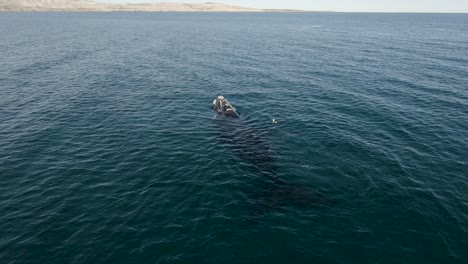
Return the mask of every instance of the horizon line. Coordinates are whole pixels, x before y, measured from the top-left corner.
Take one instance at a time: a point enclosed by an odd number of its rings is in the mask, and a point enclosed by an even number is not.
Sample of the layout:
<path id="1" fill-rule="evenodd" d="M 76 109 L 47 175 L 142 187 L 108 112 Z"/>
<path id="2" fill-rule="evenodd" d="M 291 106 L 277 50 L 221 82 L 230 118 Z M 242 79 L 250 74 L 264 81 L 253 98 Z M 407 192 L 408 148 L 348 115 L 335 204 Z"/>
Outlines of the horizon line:
<path id="1" fill-rule="evenodd" d="M 326 11 L 314 10 L 315 11 L 307 10 L 283 9 L 263 9 L 257 8 L 259 12 L 255 11 L 191 11 L 143 11 L 121 10 L 113 11 L 87 10 L 79 11 L 81 10 L 73 11 L 62 10 L 26 11 L 0 10 L 0 13 L 57 13 L 61 12 L 66 13 L 251 13 L 249 14 L 256 13 L 342 13 L 353 14 L 351 13 L 360 14 L 451 14 L 468 15 L 468 12 L 448 12 L 426 11 L 334 11 L 330 10 Z"/>

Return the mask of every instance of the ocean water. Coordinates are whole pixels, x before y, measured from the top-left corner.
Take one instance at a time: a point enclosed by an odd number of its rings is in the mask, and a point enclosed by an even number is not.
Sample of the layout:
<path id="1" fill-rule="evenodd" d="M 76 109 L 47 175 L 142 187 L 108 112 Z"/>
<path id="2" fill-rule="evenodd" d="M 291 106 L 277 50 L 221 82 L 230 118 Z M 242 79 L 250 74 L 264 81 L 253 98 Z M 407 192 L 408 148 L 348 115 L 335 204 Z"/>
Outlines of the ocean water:
<path id="1" fill-rule="evenodd" d="M 103 13 L 0 13 L 0 263 L 387 263 L 468 263 L 468 15 L 419 14 L 275 14 Z M 241 111 L 241 119 L 237 120 L 216 116 L 211 107 L 212 100 L 222 93 Z"/>

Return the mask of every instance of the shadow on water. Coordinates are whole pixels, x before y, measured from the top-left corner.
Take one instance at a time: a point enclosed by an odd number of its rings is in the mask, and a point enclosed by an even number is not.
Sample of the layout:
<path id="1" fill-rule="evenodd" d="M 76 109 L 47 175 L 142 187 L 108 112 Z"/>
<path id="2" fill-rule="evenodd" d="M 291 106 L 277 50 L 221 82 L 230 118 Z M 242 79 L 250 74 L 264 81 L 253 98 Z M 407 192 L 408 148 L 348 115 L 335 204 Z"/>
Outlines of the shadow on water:
<path id="1" fill-rule="evenodd" d="M 237 118 L 221 115 L 217 115 L 213 120 L 220 135 L 222 144 L 226 151 L 231 150 L 242 164 L 249 167 L 257 177 L 248 183 L 246 192 L 249 198 L 247 205 L 247 221 L 258 219 L 268 213 L 280 210 L 286 207 L 309 208 L 321 206 L 328 204 L 329 200 L 323 193 L 309 189 L 290 183 L 278 175 L 278 169 L 275 160 L 275 153 L 265 137 L 265 132 L 256 128 L 241 118 Z"/>

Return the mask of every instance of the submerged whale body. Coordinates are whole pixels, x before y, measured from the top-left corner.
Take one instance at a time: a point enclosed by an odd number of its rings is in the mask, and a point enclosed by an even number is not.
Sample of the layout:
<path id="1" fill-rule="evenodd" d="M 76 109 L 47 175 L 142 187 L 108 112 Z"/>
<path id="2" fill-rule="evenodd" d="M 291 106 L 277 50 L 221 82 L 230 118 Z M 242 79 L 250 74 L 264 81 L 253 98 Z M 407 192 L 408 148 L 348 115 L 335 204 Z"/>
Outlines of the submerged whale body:
<path id="1" fill-rule="evenodd" d="M 277 173 L 277 167 L 275 161 L 275 154 L 270 145 L 261 135 L 262 133 L 240 118 L 240 116 L 236 109 L 227 99 L 222 96 L 218 96 L 213 102 L 213 108 L 218 113 L 218 117 L 215 121 L 224 143 L 231 147 L 233 151 L 240 160 L 254 168 L 254 169 L 259 176 L 253 185 L 253 190 L 248 190 L 251 194 L 251 200 L 255 205 L 257 211 L 255 215 L 263 215 L 265 211 L 282 205 L 305 206 L 316 205 L 324 201 L 323 195 L 317 192 L 310 191 L 290 184 L 279 177 Z"/>

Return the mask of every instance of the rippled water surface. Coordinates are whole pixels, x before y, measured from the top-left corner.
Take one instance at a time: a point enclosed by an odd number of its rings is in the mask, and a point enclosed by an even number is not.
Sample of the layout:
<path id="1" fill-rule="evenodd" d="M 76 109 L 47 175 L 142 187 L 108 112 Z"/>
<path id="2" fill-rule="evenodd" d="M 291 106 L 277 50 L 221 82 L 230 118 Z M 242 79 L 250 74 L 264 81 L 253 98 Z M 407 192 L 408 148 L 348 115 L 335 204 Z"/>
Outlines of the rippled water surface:
<path id="1" fill-rule="evenodd" d="M 0 263 L 433 263 L 467 263 L 468 253 L 468 15 L 323 14 L 56 13 L 1 13 L 0 22 Z M 241 120 L 216 117 L 210 103 L 219 94 L 225 95 L 241 112 Z"/>

